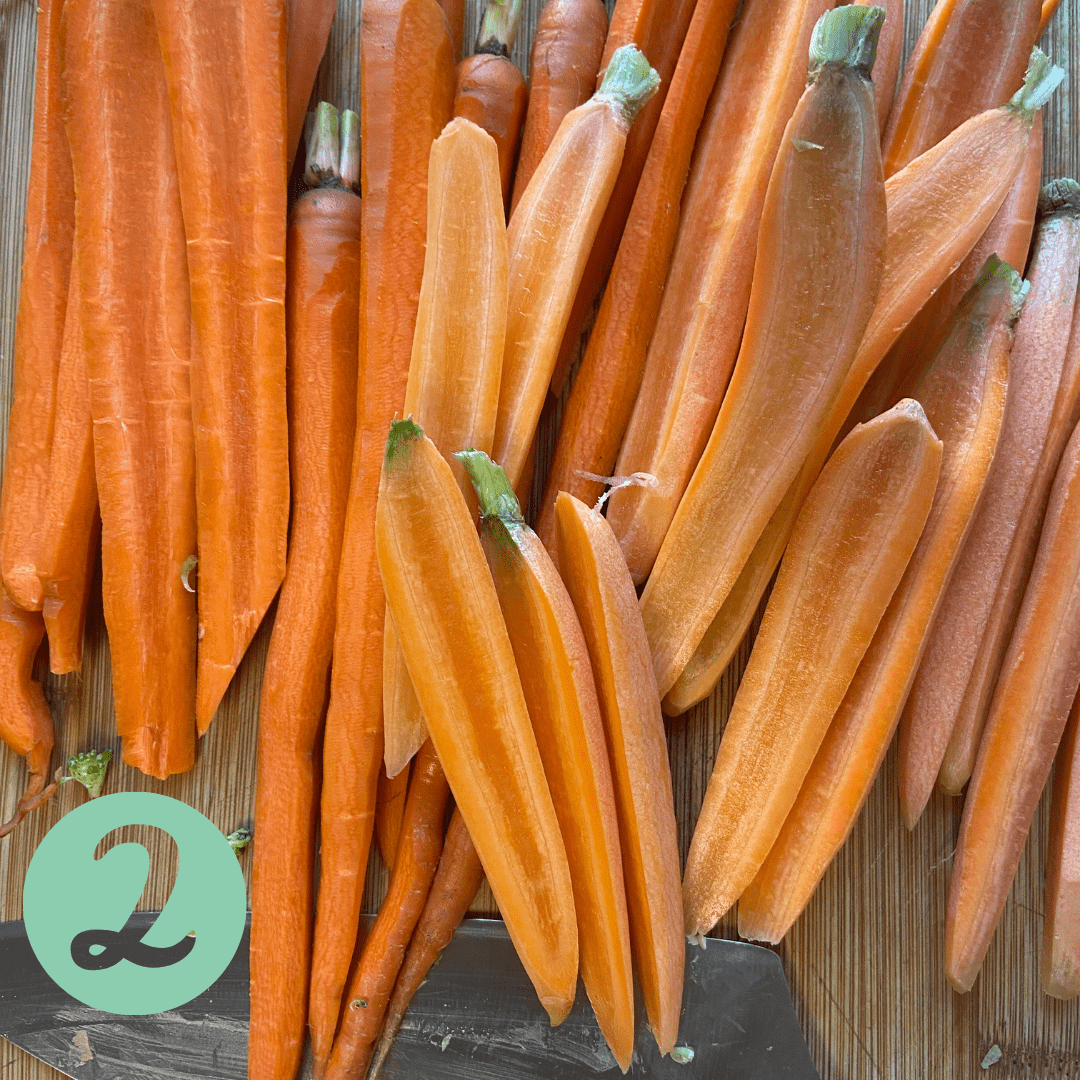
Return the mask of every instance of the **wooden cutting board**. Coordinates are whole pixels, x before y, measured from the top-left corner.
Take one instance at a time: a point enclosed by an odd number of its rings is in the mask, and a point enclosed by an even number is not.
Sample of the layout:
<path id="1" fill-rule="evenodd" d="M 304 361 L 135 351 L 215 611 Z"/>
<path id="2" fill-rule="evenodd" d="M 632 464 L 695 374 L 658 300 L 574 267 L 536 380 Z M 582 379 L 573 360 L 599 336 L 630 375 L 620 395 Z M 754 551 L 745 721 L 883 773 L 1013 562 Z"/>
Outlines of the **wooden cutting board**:
<path id="1" fill-rule="evenodd" d="M 1036 972 L 1042 927 L 1042 878 L 1046 859 L 1049 798 L 1042 800 L 1012 893 L 975 989 L 963 997 L 950 990 L 943 976 L 943 930 L 947 888 L 962 804 L 936 793 L 915 833 L 909 834 L 899 820 L 894 755 L 890 754 L 858 823 L 802 917 L 777 950 L 783 961 L 806 1037 L 823 1080 L 878 1078 L 954 1080 L 1077 1080 L 1080 1076 L 1080 1001 L 1060 1003 L 1040 994 Z M 5 197 L 0 204 L 0 441 L 6 437 L 32 111 L 35 26 L 34 0 L 7 0 L 0 8 L 0 171 Z M 161 784 L 114 761 L 106 790 L 155 790 L 192 804 L 227 832 L 252 820 L 259 686 L 272 617 L 271 609 L 201 746 L 194 771 Z M 110 661 L 99 595 L 90 605 L 83 672 L 53 677 L 39 657 L 38 669 L 58 728 L 56 763 L 77 750 L 119 746 L 113 721 Z M 749 650 L 747 641 L 712 697 L 667 727 L 682 855 L 686 851 L 730 704 Z M 1072 121 L 1080 108 L 1080 0 L 1063 0 L 1042 45 L 1071 74 L 1046 108 L 1044 180 L 1080 172 L 1080 131 Z M 0 844 L 0 921 L 20 918 L 22 885 L 28 860 L 47 829 L 86 796 L 72 783 Z M 341 0 L 316 92 L 341 107 L 358 108 L 358 0 Z M 151 877 L 139 907 L 157 910 L 166 900 L 175 871 L 160 833 L 142 839 L 151 850 Z M 5 1080 L 49 1080 L 60 1075 L 0 1039 L 0 1076 Z M 0 747 L 0 821 L 7 818 L 25 779 L 22 761 Z M 527 71 L 528 50 L 541 0 L 525 0 L 524 28 L 513 59 Z M 909 52 L 931 7 L 931 0 L 909 0 L 904 39 Z M 367 909 L 373 911 L 387 881 L 376 854 L 368 878 Z M 540 466 L 550 460 L 556 418 L 551 416 L 541 436 Z M 482 0 L 470 0 L 466 41 L 474 40 Z M 495 912 L 486 886 L 474 902 L 473 915 Z M 994 1045 L 1001 1058 L 985 1072 L 980 1063 Z M 734 919 L 729 915 L 715 933 L 735 937 Z"/>

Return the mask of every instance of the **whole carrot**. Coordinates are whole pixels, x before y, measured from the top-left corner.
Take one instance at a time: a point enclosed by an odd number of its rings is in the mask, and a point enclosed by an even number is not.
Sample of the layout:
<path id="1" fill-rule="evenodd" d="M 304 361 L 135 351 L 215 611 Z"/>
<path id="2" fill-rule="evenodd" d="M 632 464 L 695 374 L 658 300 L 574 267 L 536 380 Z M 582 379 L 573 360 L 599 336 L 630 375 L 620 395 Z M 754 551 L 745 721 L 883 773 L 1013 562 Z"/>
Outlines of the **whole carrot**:
<path id="1" fill-rule="evenodd" d="M 608 24 L 607 13 L 601 0 L 547 0 L 540 12 L 534 33 L 529 66 L 529 95 L 518 160 L 514 175 L 511 214 L 516 208 L 527 185 L 563 119 L 572 110 L 585 103 L 595 89 Z"/>
<path id="2" fill-rule="evenodd" d="M 355 948 L 380 766 L 383 754 L 381 693 L 385 602 L 375 552 L 374 515 L 386 430 L 403 405 L 424 261 L 428 168 L 431 145 L 450 118 L 453 93 L 453 51 L 443 12 L 436 0 L 366 0 L 361 18 L 361 187 L 363 191 L 356 432 L 337 594 L 334 658 L 324 740 L 321 833 L 321 872 L 313 950 L 309 1020 L 316 1071 L 325 1067 L 341 1010 L 341 1000 Z"/>
<path id="3" fill-rule="evenodd" d="M 254 825 L 259 840 L 253 849 L 248 1070 L 252 1080 L 289 1080 L 297 1074 L 305 1036 L 314 910 L 314 877 L 319 739 L 327 705 L 338 569 L 344 526 L 356 408 L 361 202 L 355 191 L 359 181 L 359 117 L 348 110 L 340 116 L 328 103 L 320 103 L 307 162 L 325 163 L 323 185 L 300 196 L 291 209 L 287 245 L 286 326 L 292 520 L 288 559 L 262 681 Z"/>
<path id="4" fill-rule="evenodd" d="M 362 949 L 358 965 L 349 982 L 342 1021 L 325 1074 L 327 1080 L 346 1080 L 366 1073 L 408 942 L 424 907 L 436 871 L 443 844 L 443 821 L 450 789 L 430 739 L 418 751 L 410 781 L 397 856 L 387 894 Z"/>
<path id="5" fill-rule="evenodd" d="M 287 37 L 285 74 L 287 101 L 287 133 L 286 137 L 287 167 L 290 172 L 304 128 L 309 103 L 319 66 L 326 48 L 331 26 L 337 7 L 336 0 L 286 0 L 286 31 Z"/>

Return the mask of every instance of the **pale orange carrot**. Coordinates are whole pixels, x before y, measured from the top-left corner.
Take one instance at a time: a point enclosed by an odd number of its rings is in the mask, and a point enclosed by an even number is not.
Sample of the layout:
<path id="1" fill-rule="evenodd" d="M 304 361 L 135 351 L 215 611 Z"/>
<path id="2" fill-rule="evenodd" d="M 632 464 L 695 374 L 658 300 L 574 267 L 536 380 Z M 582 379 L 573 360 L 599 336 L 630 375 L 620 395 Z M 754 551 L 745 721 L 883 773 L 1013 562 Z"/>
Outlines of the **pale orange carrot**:
<path id="1" fill-rule="evenodd" d="M 886 14 L 879 40 L 874 72 L 875 98 L 880 132 L 883 136 L 896 92 L 901 59 L 903 51 L 905 0 L 883 0 L 878 6 L 884 7 Z M 853 0 L 862 6 L 874 6 L 873 0 Z"/>

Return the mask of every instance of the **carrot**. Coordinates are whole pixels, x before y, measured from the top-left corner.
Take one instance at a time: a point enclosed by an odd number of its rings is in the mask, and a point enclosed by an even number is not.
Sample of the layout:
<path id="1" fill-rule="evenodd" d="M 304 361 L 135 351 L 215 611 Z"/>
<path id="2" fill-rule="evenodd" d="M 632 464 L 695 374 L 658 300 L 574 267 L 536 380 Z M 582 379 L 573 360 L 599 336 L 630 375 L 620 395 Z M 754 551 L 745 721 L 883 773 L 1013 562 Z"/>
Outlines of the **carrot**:
<path id="1" fill-rule="evenodd" d="M 467 445 L 490 451 L 494 435 L 507 317 L 507 243 L 496 146 L 492 138 L 469 120 L 458 118 L 449 123 L 431 147 L 428 177 L 427 244 L 403 413 L 414 417 L 445 455 L 471 507 L 476 504 L 472 488 L 453 452 Z M 393 777 L 404 767 L 428 735 L 391 618 L 387 612 L 383 656 L 384 757 L 387 774 Z"/>
<path id="2" fill-rule="evenodd" d="M 964 993 L 972 987 L 1010 890 L 1031 823 L 1080 684 L 1080 431 L 1078 427 L 1071 436 L 1053 483 L 1037 553 L 1016 624 L 1003 663 L 963 810 L 946 914 L 945 947 L 946 976 L 954 988 Z"/>
<path id="3" fill-rule="evenodd" d="M 834 855 L 844 843 L 870 790 L 894 733 L 940 593 L 953 567 L 993 457 L 1005 406 L 1013 326 L 1026 292 L 1021 277 L 1013 268 L 991 256 L 979 280 L 963 302 L 933 364 L 914 392 L 943 447 L 941 467 L 931 510 L 910 560 L 816 754 L 776 840 L 758 872 L 739 900 L 739 934 L 752 940 L 779 941 L 801 913 Z"/>
<path id="4" fill-rule="evenodd" d="M 357 420 L 336 607 L 334 658 L 323 750 L 320 881 L 313 952 L 309 1022 L 316 1070 L 324 1069 L 341 1011 L 341 998 L 355 948 L 383 746 L 381 689 L 385 606 L 375 553 L 374 514 L 386 428 L 403 405 L 424 261 L 428 165 L 431 145 L 452 115 L 453 55 L 445 18 L 435 0 L 366 0 L 361 19 L 361 186 L 363 191 Z"/>
<path id="5" fill-rule="evenodd" d="M 883 136 L 896 91 L 900 65 L 903 51 L 905 0 L 885 0 L 880 6 L 884 7 L 886 14 L 878 44 L 874 79 L 876 108 L 880 132 Z M 861 6 L 874 6 L 871 0 L 854 0 Z"/>
<path id="6" fill-rule="evenodd" d="M 285 295 L 286 165 L 285 26 L 283 0 L 212 0 L 192 5 L 153 0 L 170 99 L 191 287 L 191 401 L 194 422 L 198 527 L 198 664 L 196 711 L 199 734 L 206 732 L 234 672 L 281 583 L 285 568 L 289 508 L 287 423 L 285 393 Z M 236 116 L 255 118 L 241 134 L 232 125 Z"/>
<path id="7" fill-rule="evenodd" d="M 724 53 L 728 28 L 737 5 L 731 0 L 708 0 L 697 6 L 676 68 L 603 299 L 563 415 L 554 460 L 546 482 L 537 530 L 549 550 L 554 550 L 554 504 L 557 494 L 564 490 L 588 502 L 594 502 L 601 486 L 581 473 L 607 475 L 611 472 L 641 381 L 648 344 L 655 326 L 680 222 L 680 207 L 696 137 Z"/>
<path id="8" fill-rule="evenodd" d="M 1060 0 L 1043 0 L 1040 12 L 1040 22 L 1037 36 L 1041 37 L 1048 25 L 1060 3 Z"/>
<path id="9" fill-rule="evenodd" d="M 394 987 L 368 1080 L 376 1080 L 402 1022 L 406 1008 L 464 917 L 483 877 L 481 863 L 459 810 L 455 808 L 444 842 L 441 857 L 422 913 L 415 929 Z"/>
<path id="10" fill-rule="evenodd" d="M 534 175 L 508 228 L 509 270 L 508 321 L 493 457 L 504 467 L 513 487 L 518 490 L 576 288 L 620 166 L 624 145 L 635 116 L 656 90 L 658 77 L 636 47 L 628 46 L 615 54 L 599 91 L 584 105 L 568 114 Z"/>
<path id="11" fill-rule="evenodd" d="M 750 621 L 783 550 L 800 507 L 865 383 L 904 327 L 973 247 L 1002 203 L 1024 159 L 1034 113 L 1051 94 L 1064 73 L 1036 49 L 1024 86 L 1007 106 L 978 115 L 886 182 L 889 229 L 884 272 L 878 301 L 842 389 L 830 411 L 817 442 L 741 570 L 737 590 L 719 606 L 713 624 L 718 632 L 706 635 L 667 699 L 669 711 L 682 711 L 711 692 Z"/>
<path id="12" fill-rule="evenodd" d="M 1022 81 L 1026 64 L 1038 36 L 1041 0 L 1015 0 L 1009 4 L 995 0 L 938 0 L 908 61 L 883 139 L 883 167 L 888 178 L 974 115 L 1006 103 Z"/>
<path id="13" fill-rule="evenodd" d="M 670 1052 L 677 1038 L 684 977 L 685 953 L 680 924 L 679 859 L 670 772 L 660 704 L 636 595 L 613 533 L 602 516 L 564 492 L 556 503 L 556 539 L 561 572 L 582 627 L 598 692 L 614 786 L 633 961 L 642 990 L 648 1021 L 662 1055 Z"/>
<path id="14" fill-rule="evenodd" d="M 466 0 L 438 0 L 441 8 L 443 9 L 451 39 L 453 60 L 456 64 L 463 58 Z"/>
<path id="15" fill-rule="evenodd" d="M 684 878 L 686 933 L 706 934 L 752 882 L 778 836 L 829 725 L 867 649 L 920 536 L 934 496 L 943 449 L 917 402 L 908 400 L 851 433 L 826 465 L 801 511 L 727 722 L 690 846 Z"/>
<path id="16" fill-rule="evenodd" d="M 388 869 L 393 869 L 399 842 L 410 773 L 410 769 L 406 767 L 396 774 L 393 778 L 389 778 L 383 770 L 379 771 L 374 827 L 377 844 L 381 856 Z"/>
<path id="17" fill-rule="evenodd" d="M 1030 270 L 1031 288 L 1012 351 L 1013 384 L 996 461 L 991 468 L 983 498 L 936 618 L 901 722 L 898 765 L 902 814 L 912 829 L 928 801 L 954 731 L 961 722 L 972 723 L 970 762 L 973 766 L 982 723 L 975 732 L 973 711 L 966 707 L 969 687 L 981 681 L 991 693 L 1021 597 L 1012 602 L 1012 616 L 996 597 L 1005 589 L 1012 596 L 1022 592 L 1037 540 L 1038 523 L 1064 442 L 1075 421 L 1075 393 L 1068 393 L 1080 355 L 1070 348 L 1071 325 L 1075 323 L 1076 282 L 1080 267 L 1080 188 L 1073 181 L 1056 181 L 1047 186 Z M 949 785 L 956 793 L 970 775 L 970 765 L 959 786 Z M 988 674 L 980 679 L 976 674 L 981 667 Z"/>
<path id="18" fill-rule="evenodd" d="M 5 707 L 0 717 L 0 738 L 17 754 L 25 758 L 30 774 L 26 789 L 19 799 L 13 816 L 0 826 L 0 838 L 10 832 L 26 814 L 42 803 L 55 792 L 58 783 L 46 784 L 54 736 L 52 718 L 40 683 L 31 679 L 34 659 L 45 632 L 41 614 L 19 609 L 4 592 L 0 597 L 0 687 L 3 691 Z"/>
<path id="19" fill-rule="evenodd" d="M 524 76 L 509 58 L 516 38 L 522 10 L 522 0 L 489 0 L 481 24 L 474 55 L 460 62 L 457 69 L 454 115 L 473 121 L 495 139 L 498 150 L 500 179 L 505 214 L 509 217 L 511 189 L 528 99 L 528 89 Z"/>
<path id="20" fill-rule="evenodd" d="M 1080 877 L 1077 873 L 1076 853 L 1080 831 L 1080 802 L 1078 798 L 1077 780 L 1080 775 L 1080 708 L 1075 702 L 1058 752 L 1056 769 L 1054 774 L 1048 861 L 1046 871 L 1044 930 L 1040 962 L 1040 980 L 1044 994 L 1061 999 L 1071 999 L 1080 993 Z"/>
<path id="21" fill-rule="evenodd" d="M 343 1018 L 326 1072 L 327 1080 L 340 1080 L 365 1075 L 406 948 L 426 901 L 443 846 L 443 822 L 450 789 L 432 744 L 428 739 L 417 754 L 404 813 L 400 843 L 389 890 L 363 948 L 356 971 L 350 979 Z"/>
<path id="22" fill-rule="evenodd" d="M 509 934 L 553 1024 L 564 1020 L 574 1001 L 578 966 L 578 946 L 574 902 L 565 852 L 498 599 L 470 513 L 449 465 L 414 422 L 408 419 L 391 424 L 377 508 L 377 550 L 384 589 L 432 741 L 485 870 Z"/>
<path id="23" fill-rule="evenodd" d="M 304 129 L 308 106 L 319 67 L 326 48 L 331 26 L 337 7 L 336 0 L 286 0 L 286 43 L 285 74 L 287 102 L 287 132 L 286 137 L 287 171 L 291 173 L 293 161 Z"/>
<path id="24" fill-rule="evenodd" d="M 161 780 L 194 766 L 196 691 L 196 599 L 182 581 L 182 567 L 196 549 L 196 484 L 189 373 L 190 359 L 188 269 L 180 190 L 170 128 L 168 95 L 150 0 L 85 0 L 70 4 L 64 21 L 67 122 L 77 196 L 75 249 L 79 280 L 79 304 L 93 431 L 95 476 L 102 523 L 102 598 L 112 660 L 114 702 L 124 761 Z"/>
<path id="25" fill-rule="evenodd" d="M 60 43 L 62 0 L 46 0 L 37 7 L 38 14 L 32 148 L 25 218 L 25 234 L 14 348 L 12 396 L 0 494 L 0 576 L 10 599 L 26 610 L 41 610 L 44 594 L 37 572 L 38 545 L 49 474 L 49 458 L 68 291 L 74 228 L 74 189 L 70 157 L 63 122 Z"/>
<path id="26" fill-rule="evenodd" d="M 618 489 L 611 496 L 608 518 L 623 544 L 636 585 L 644 580 L 682 493 L 705 446 L 738 352 L 751 291 L 758 229 L 770 176 L 786 127 L 806 85 L 807 57 L 814 24 L 829 5 L 824 0 L 773 2 L 750 0 L 734 30 L 701 132 L 684 196 L 677 239 L 653 332 L 644 334 L 640 347 L 648 350 L 639 392 L 631 384 L 618 422 L 598 417 L 615 429 L 604 461 L 576 466 L 599 474 L 648 472 L 658 477 L 662 490 L 647 494 L 641 489 Z M 569 418 L 596 408 L 583 397 L 592 389 L 589 368 L 599 349 L 612 348 L 596 334 L 622 328 L 605 323 L 603 307 L 582 367 L 586 369 L 582 388 L 568 405 Z M 657 526 L 649 557 L 630 556 L 631 537 L 655 518 Z M 576 482 L 570 490 L 595 498 L 599 489 Z"/>
<path id="27" fill-rule="evenodd" d="M 249 1075 L 267 1080 L 289 1080 L 298 1071 L 305 1035 L 312 937 L 319 739 L 327 704 L 338 568 L 342 542 L 356 410 L 361 201 L 354 191 L 359 181 L 359 117 L 321 102 L 308 152 L 309 161 L 325 158 L 331 165 L 322 186 L 301 195 L 291 207 L 287 246 L 286 310 L 292 523 L 287 565 L 262 680 L 254 827 L 259 837 L 252 860 L 251 1003 L 248 1049 Z"/>
<path id="28" fill-rule="evenodd" d="M 881 173 L 870 71 L 882 9 L 852 6 L 825 13 L 816 25 L 810 47 L 810 81 L 786 129 L 765 197 L 747 323 L 731 382 L 708 443 L 676 512 L 669 477 L 660 477 L 664 503 L 637 519 L 649 523 L 648 541 L 637 532 L 616 532 L 632 573 L 646 574 L 661 539 L 663 543 L 641 600 L 661 695 L 667 694 L 692 655 L 766 525 L 813 446 L 850 369 L 877 297 L 886 243 L 885 194 Z M 718 546 L 711 535 L 718 520 L 733 534 L 732 541 Z"/>
<path id="29" fill-rule="evenodd" d="M 634 1048 L 634 1012 L 630 944 L 615 798 L 602 719 L 585 637 L 568 593 L 539 537 L 527 525 L 503 470 L 480 451 L 470 450 L 459 454 L 479 497 L 482 543 L 499 599 L 567 853 L 577 916 L 581 975 L 600 1028 L 622 1071 L 628 1070 Z"/>
<path id="30" fill-rule="evenodd" d="M 660 82 L 655 95 L 645 106 L 628 136 L 618 176 L 593 242 L 576 292 L 551 379 L 551 391 L 557 397 L 565 386 L 581 332 L 612 267 L 672 78 L 697 0 L 617 0 L 605 42 L 598 79 L 602 79 L 617 49 L 631 43 L 640 49 L 659 76 Z"/>
<path id="31" fill-rule="evenodd" d="M 530 56 L 530 81 L 528 102 L 519 155 L 514 177 L 511 213 L 515 210 L 527 185 L 553 138 L 563 118 L 572 110 L 585 103 L 595 89 L 608 23 L 606 10 L 601 0 L 547 0 L 540 12 L 535 29 Z"/>

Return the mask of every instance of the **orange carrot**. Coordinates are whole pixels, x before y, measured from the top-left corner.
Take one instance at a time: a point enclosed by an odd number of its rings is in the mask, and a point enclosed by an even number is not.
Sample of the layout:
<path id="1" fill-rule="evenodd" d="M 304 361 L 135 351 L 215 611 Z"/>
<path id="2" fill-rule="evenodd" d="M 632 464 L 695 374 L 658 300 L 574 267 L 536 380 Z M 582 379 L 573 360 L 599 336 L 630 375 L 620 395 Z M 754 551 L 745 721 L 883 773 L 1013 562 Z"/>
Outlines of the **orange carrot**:
<path id="1" fill-rule="evenodd" d="M 1038 34 L 1040 37 L 1046 29 L 1055 12 L 1060 4 L 1060 0 L 1043 0 L 1041 7 Z"/>
<path id="2" fill-rule="evenodd" d="M 464 56 L 464 40 L 466 0 L 438 0 L 447 21 L 447 25 L 451 40 L 453 61 L 457 64 Z"/>
<path id="3" fill-rule="evenodd" d="M 529 70 L 530 80 L 528 104 L 514 180 L 511 208 L 512 213 L 564 117 L 572 110 L 585 103 L 595 89 L 608 24 L 607 13 L 601 0 L 547 0 L 540 12 L 533 38 Z"/>
<path id="4" fill-rule="evenodd" d="M 884 133 L 889 114 L 892 108 L 903 50 L 905 0 L 885 0 L 879 5 L 885 8 L 886 16 L 879 38 L 874 76 L 876 108 L 880 133 Z M 854 0 L 864 6 L 874 6 L 873 0 Z"/>
<path id="5" fill-rule="evenodd" d="M 779 941 L 805 907 L 825 870 L 846 839 L 871 788 L 896 727 L 938 599 L 949 576 L 982 489 L 998 438 L 1006 396 L 1012 328 L 1026 291 L 1018 273 L 992 256 L 980 279 L 966 297 L 935 360 L 914 392 L 944 450 L 933 503 L 914 552 L 817 752 L 777 838 L 757 874 L 739 900 L 739 934 L 752 940 Z"/>
<path id="6" fill-rule="evenodd" d="M 362 223 L 357 420 L 337 598 L 334 657 L 324 741 L 321 831 L 321 871 L 314 942 L 309 1020 L 316 1071 L 325 1068 L 341 1009 L 341 998 L 355 948 L 382 751 L 381 689 L 385 603 L 376 560 L 374 512 L 387 425 L 402 410 L 424 261 L 428 166 L 431 144 L 450 118 L 453 92 L 453 51 L 443 12 L 435 0 L 366 0 L 361 17 L 361 151 Z"/>
<path id="7" fill-rule="evenodd" d="M 336 10 L 336 0 L 286 0 L 286 26 L 287 38 L 286 55 L 287 133 L 286 137 L 287 167 L 290 172 L 305 124 L 309 102 L 317 74 L 328 40 L 331 26 Z"/>
<path id="8" fill-rule="evenodd" d="M 366 1073 L 408 942 L 422 913 L 443 847 L 443 820 L 450 789 L 430 739 L 419 750 L 412 773 L 402 826 L 401 839 L 388 892 L 365 943 L 356 969 L 349 982 L 344 1013 L 326 1073 L 327 1080 L 346 1080 Z"/>
<path id="9" fill-rule="evenodd" d="M 37 7 L 38 14 L 31 164 L 25 218 L 25 232 L 13 364 L 13 385 L 0 499 L 0 575 L 9 598 L 26 610 L 40 610 L 44 599 L 37 571 L 37 546 L 49 474 L 49 457 L 68 292 L 74 228 L 74 190 L 70 157 L 63 123 L 60 41 L 62 0 L 46 0 Z"/>
<path id="10" fill-rule="evenodd" d="M 359 183 L 359 117 L 347 110 L 340 117 L 331 105 L 320 103 L 307 161 L 326 161 L 328 174 L 320 187 L 305 193 L 292 205 L 287 243 L 287 336 L 292 522 L 287 565 L 263 676 L 258 733 L 258 763 L 254 825 L 259 841 L 253 849 L 250 972 L 249 1076 L 269 1080 L 291 1080 L 298 1070 L 305 1036 L 314 908 L 314 876 L 319 740 L 327 703 L 337 577 L 344 526 L 356 405 L 361 199 L 352 191 Z"/>
<path id="11" fill-rule="evenodd" d="M 389 778 L 383 770 L 379 771 L 374 828 L 379 852 L 388 869 L 393 869 L 399 842 L 410 773 L 410 768 L 406 767 L 397 773 L 393 778 Z"/>
<path id="12" fill-rule="evenodd" d="M 778 836 L 831 721 L 844 696 L 915 547 L 931 507 L 943 450 L 918 403 L 907 401 L 849 434 L 825 467 L 801 511 L 726 726 L 690 846 L 684 878 L 686 933 L 706 934 L 752 882 Z"/>
<path id="13" fill-rule="evenodd" d="M 387 1009 L 385 1021 L 368 1080 L 376 1080 L 411 1000 L 464 917 L 483 877 L 482 866 L 459 810 L 455 808 L 444 842 L 441 857 L 424 908 L 410 942 Z"/>
<path id="14" fill-rule="evenodd" d="M 68 6 L 64 21 L 67 122 L 77 196 L 75 245 L 98 496 L 102 522 L 102 599 L 110 640 L 116 720 L 125 762 L 160 780 L 194 766 L 196 690 L 196 604 L 182 579 L 183 566 L 196 549 L 196 483 L 190 388 L 190 318 L 187 253 L 166 86 L 150 0 L 78 0 Z"/>

